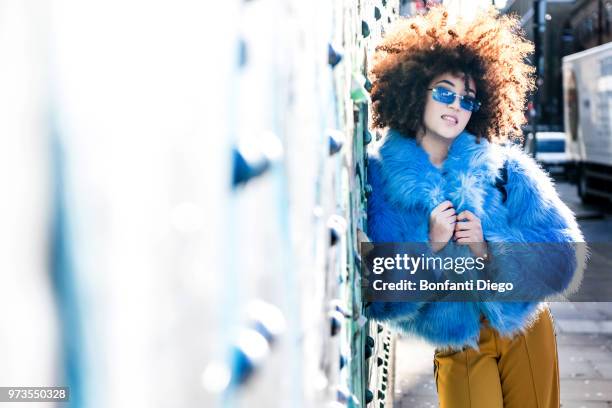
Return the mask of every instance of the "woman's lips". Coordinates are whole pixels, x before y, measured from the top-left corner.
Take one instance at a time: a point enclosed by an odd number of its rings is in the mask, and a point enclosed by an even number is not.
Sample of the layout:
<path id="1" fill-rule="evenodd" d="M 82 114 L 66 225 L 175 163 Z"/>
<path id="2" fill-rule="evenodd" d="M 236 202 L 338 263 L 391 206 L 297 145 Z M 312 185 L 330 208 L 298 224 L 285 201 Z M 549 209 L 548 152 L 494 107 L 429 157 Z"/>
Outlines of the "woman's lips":
<path id="1" fill-rule="evenodd" d="M 458 124 L 458 119 L 456 116 L 452 115 L 445 114 L 440 117 L 449 124 L 455 125 Z"/>

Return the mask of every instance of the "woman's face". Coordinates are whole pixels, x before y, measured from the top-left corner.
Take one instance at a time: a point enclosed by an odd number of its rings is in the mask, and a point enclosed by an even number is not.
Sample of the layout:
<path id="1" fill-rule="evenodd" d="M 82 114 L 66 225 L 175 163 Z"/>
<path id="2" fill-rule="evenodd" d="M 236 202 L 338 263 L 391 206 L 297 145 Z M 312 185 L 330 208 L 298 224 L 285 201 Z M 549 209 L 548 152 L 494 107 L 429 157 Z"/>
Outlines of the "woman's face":
<path id="1" fill-rule="evenodd" d="M 432 93 L 436 91 L 428 90 L 423 119 L 425 134 L 426 135 L 448 139 L 454 139 L 465 129 L 473 112 L 460 107 L 460 97 L 455 97 L 453 101 L 449 103 L 445 103 L 435 100 Z M 447 73 L 438 76 L 433 79 L 427 89 L 440 88 L 444 88 L 443 92 L 451 91 L 460 96 L 468 95 L 466 96 L 476 97 L 476 89 L 474 80 L 468 77 L 467 88 L 465 86 L 466 81 L 463 75 L 456 75 Z"/>

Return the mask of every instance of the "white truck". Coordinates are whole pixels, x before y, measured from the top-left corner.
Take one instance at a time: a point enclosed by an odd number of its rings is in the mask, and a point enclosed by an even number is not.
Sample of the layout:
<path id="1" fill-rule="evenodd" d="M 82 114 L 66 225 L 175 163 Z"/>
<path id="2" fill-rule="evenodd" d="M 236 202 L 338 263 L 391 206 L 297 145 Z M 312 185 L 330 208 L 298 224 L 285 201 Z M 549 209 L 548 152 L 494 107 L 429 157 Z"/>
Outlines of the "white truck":
<path id="1" fill-rule="evenodd" d="M 563 58 L 563 67 L 564 120 L 566 136 L 566 152 L 570 161 L 574 162 L 577 173 L 578 192 L 584 203 L 592 202 L 598 199 L 612 200 L 612 43 L 608 43 Z"/>

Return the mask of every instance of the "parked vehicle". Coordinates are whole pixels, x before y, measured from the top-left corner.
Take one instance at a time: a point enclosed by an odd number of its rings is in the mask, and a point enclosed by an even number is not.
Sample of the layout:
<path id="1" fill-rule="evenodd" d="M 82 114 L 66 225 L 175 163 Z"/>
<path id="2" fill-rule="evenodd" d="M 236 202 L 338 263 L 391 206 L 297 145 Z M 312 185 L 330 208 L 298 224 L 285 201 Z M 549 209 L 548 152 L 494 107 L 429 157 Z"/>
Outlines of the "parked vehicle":
<path id="1" fill-rule="evenodd" d="M 569 160 L 576 163 L 578 192 L 583 202 L 591 202 L 597 199 L 612 200 L 612 125 L 611 121 L 612 105 L 612 43 L 608 43 L 563 58 L 564 118 L 566 133 L 566 149 Z"/>
<path id="2" fill-rule="evenodd" d="M 534 140 L 531 133 L 528 135 L 526 143 L 526 150 L 533 155 L 538 162 L 552 175 L 556 177 L 566 177 L 571 169 L 571 161 L 566 150 L 566 132 L 544 132 L 538 131 Z"/>

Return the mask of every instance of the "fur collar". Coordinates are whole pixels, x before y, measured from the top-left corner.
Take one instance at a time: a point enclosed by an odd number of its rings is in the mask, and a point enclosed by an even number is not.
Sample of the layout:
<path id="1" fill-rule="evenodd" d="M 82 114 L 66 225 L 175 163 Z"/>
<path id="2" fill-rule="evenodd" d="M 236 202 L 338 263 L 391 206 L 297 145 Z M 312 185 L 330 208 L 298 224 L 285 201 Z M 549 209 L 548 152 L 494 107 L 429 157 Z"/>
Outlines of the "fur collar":
<path id="1" fill-rule="evenodd" d="M 503 164 L 503 155 L 500 147 L 483 139 L 478 143 L 475 136 L 465 131 L 460 134 L 451 144 L 447 158 L 440 169 L 430 162 L 428 154 L 414 139 L 406 137 L 397 131 L 391 129 L 386 134 L 378 151 L 381 165 L 381 174 L 384 185 L 385 195 L 393 205 L 409 209 L 417 209 L 428 213 L 441 202 L 447 199 L 453 203 L 458 212 L 467 209 L 482 217 L 486 189 L 493 186 Z"/>

